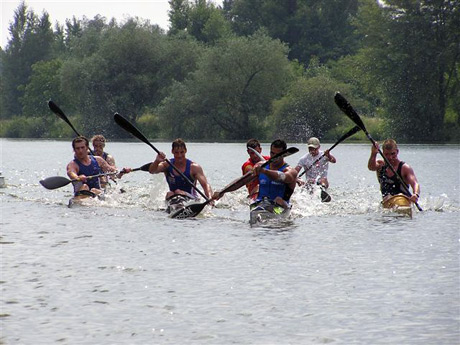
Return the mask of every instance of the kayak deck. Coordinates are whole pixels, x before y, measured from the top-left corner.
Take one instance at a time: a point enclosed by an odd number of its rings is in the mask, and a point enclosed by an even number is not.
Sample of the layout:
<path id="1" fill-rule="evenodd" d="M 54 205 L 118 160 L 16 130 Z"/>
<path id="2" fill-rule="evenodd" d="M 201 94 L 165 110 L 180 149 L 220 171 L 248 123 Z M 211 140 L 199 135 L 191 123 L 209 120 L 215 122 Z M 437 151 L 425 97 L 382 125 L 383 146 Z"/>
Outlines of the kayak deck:
<path id="1" fill-rule="evenodd" d="M 382 204 L 383 208 L 389 210 L 398 214 L 412 218 L 412 204 L 409 198 L 406 196 L 402 194 L 396 194 L 398 195 L 393 195 L 385 198 L 382 202 Z"/>
<path id="2" fill-rule="evenodd" d="M 96 194 L 90 191 L 84 190 L 77 192 L 73 197 L 69 199 L 68 206 L 70 208 L 74 206 L 80 206 L 84 205 L 91 200 L 98 200 L 103 198 L 103 196 L 99 195 Z"/>
<path id="3" fill-rule="evenodd" d="M 250 222 L 249 220 L 251 226 L 257 225 L 261 225 L 265 224 L 272 225 L 279 223 L 285 222 L 289 219 L 291 211 L 290 207 L 286 209 L 279 205 L 271 201 L 267 200 L 263 200 L 259 202 L 250 205 Z"/>

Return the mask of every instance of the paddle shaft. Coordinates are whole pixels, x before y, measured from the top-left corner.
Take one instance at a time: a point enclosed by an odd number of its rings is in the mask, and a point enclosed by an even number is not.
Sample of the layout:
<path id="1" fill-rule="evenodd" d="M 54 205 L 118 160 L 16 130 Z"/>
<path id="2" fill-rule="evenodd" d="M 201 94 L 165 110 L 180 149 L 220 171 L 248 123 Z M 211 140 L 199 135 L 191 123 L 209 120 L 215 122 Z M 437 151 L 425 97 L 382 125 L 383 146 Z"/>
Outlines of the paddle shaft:
<path id="1" fill-rule="evenodd" d="M 340 138 L 339 139 L 335 144 L 328 149 L 330 151 L 334 148 L 339 144 L 348 138 L 356 133 L 362 129 L 358 126 L 355 126 Z M 319 161 L 327 154 L 324 153 L 317 159 L 299 175 L 298 178 L 302 177 L 305 173 L 309 170 Z"/>
<path id="2" fill-rule="evenodd" d="M 151 147 L 155 151 L 160 155 L 160 151 L 154 146 L 150 142 L 139 130 L 126 119 L 116 112 L 114 115 L 114 119 L 117 124 L 124 129 Z M 205 200 L 209 202 L 210 200 L 201 190 L 196 187 L 196 185 L 175 166 L 171 163 L 169 159 L 165 158 L 165 160 L 184 180 L 202 196 Z"/>
<path id="3" fill-rule="evenodd" d="M 40 182 L 45 188 L 50 189 L 55 189 L 60 188 L 69 184 L 69 183 L 81 181 L 78 179 L 69 179 L 62 176 L 53 176 L 40 181 Z M 105 173 L 94 175 L 87 176 L 87 179 L 90 179 L 104 176 L 116 174 L 118 172 L 111 172 L 109 173 Z"/>
<path id="4" fill-rule="evenodd" d="M 405 189 L 410 196 L 412 195 L 409 189 L 409 187 L 403 179 L 397 172 L 393 167 L 380 149 L 376 142 L 371 136 L 367 130 L 364 124 L 359 116 L 350 104 L 341 94 L 337 92 L 335 96 L 335 102 L 344 113 L 358 126 L 362 129 L 366 136 L 377 149 L 379 153 L 385 162 L 385 163 L 390 169 L 396 177 L 400 180 L 401 184 Z M 415 201 L 414 203 L 419 211 L 423 211 L 419 204 Z"/>
<path id="5" fill-rule="evenodd" d="M 68 118 L 62 110 L 51 100 L 49 100 L 48 103 L 48 105 L 51 111 L 52 111 L 67 123 L 72 129 L 77 136 L 82 136 L 74 127 Z M 94 152 L 89 148 L 91 155 L 95 156 Z"/>

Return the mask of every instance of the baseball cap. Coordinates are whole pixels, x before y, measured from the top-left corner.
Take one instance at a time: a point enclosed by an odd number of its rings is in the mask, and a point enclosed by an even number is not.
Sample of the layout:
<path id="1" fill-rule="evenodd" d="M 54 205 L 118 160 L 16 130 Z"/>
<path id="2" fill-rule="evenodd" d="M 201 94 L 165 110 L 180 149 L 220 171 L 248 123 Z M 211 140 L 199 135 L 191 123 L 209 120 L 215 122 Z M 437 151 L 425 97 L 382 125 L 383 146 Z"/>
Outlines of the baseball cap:
<path id="1" fill-rule="evenodd" d="M 315 137 L 311 137 L 308 141 L 307 143 L 308 147 L 316 148 L 320 147 L 320 143 L 319 139 Z"/>

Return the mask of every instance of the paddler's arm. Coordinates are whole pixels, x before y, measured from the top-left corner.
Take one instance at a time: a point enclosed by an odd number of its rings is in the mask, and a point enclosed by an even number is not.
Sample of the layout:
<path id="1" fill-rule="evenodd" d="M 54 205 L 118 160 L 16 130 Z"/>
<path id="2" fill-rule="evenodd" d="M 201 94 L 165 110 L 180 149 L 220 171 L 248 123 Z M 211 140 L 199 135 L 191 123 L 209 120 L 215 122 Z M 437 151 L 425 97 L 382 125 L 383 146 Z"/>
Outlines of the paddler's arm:
<path id="1" fill-rule="evenodd" d="M 67 166 L 67 174 L 70 179 L 75 180 L 79 180 L 83 182 L 86 182 L 86 176 L 82 174 L 83 175 L 78 175 L 78 171 L 79 169 L 77 164 L 73 161 L 71 161 Z"/>
<path id="2" fill-rule="evenodd" d="M 213 194 L 211 186 L 209 184 L 202 168 L 199 164 L 193 162 L 191 168 L 191 174 L 193 178 L 199 182 L 203 189 L 205 194 L 209 199 L 213 199 Z"/>
<path id="3" fill-rule="evenodd" d="M 402 177 L 406 183 L 408 185 L 412 187 L 413 193 L 410 199 L 413 203 L 417 202 L 420 196 L 420 186 L 413 170 L 411 166 L 406 163 L 405 163 L 402 168 Z"/>
<path id="4" fill-rule="evenodd" d="M 330 152 L 330 150 L 326 150 L 324 153 L 325 157 L 327 158 L 330 163 L 336 163 L 336 159 Z"/>
<path id="5" fill-rule="evenodd" d="M 106 160 L 109 165 L 116 167 L 115 158 L 114 160 L 113 156 L 109 155 L 107 155 L 107 159 Z"/>
<path id="6" fill-rule="evenodd" d="M 368 162 L 368 169 L 371 171 L 378 171 L 384 164 L 384 162 L 376 159 L 379 147 L 377 142 L 376 141 L 374 146 L 374 143 L 371 147 L 371 153 Z"/>
<path id="7" fill-rule="evenodd" d="M 166 156 L 163 152 L 159 152 L 161 153 L 158 153 L 154 161 L 150 164 L 149 169 L 149 173 L 154 174 L 165 172 L 167 168 L 166 157 Z"/>
<path id="8" fill-rule="evenodd" d="M 283 182 L 287 184 L 291 183 L 296 182 L 297 178 L 297 170 L 291 167 L 287 167 L 283 172 L 281 172 L 277 170 L 273 170 L 262 168 L 261 169 L 261 164 L 257 163 L 255 170 L 256 174 L 258 174 L 262 173 L 269 177 L 272 180 Z"/>
<path id="9" fill-rule="evenodd" d="M 306 184 L 306 182 L 301 179 L 302 178 L 296 177 L 296 182 L 298 186 L 302 186 Z M 295 170 L 297 171 L 297 175 L 303 167 L 302 166 L 298 164 L 295 168 Z"/>

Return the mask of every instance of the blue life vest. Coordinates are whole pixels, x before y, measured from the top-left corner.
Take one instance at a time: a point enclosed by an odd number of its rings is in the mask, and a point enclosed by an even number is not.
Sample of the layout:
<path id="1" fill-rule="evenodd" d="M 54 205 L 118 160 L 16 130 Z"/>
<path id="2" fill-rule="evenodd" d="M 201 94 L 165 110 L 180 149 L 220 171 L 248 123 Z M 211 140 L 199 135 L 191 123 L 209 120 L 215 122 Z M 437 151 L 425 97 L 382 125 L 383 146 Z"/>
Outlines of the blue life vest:
<path id="1" fill-rule="evenodd" d="M 91 163 L 87 166 L 83 164 L 77 159 L 75 157 L 74 162 L 78 164 L 79 169 L 78 171 L 78 175 L 82 175 L 82 174 L 86 176 L 96 175 L 102 173 L 102 171 L 95 157 L 93 156 L 89 156 Z M 94 188 L 101 189 L 99 178 L 91 178 L 93 179 L 88 179 L 86 183 L 90 189 Z"/>
<path id="2" fill-rule="evenodd" d="M 388 165 L 385 164 L 378 172 L 378 180 L 380 184 L 380 187 L 383 198 L 388 195 L 396 195 L 401 193 L 405 195 L 410 197 L 410 193 L 407 190 L 402 184 L 398 177 L 395 175 L 389 177 L 386 171 L 387 171 Z M 397 169 L 397 175 L 401 176 L 402 167 L 405 163 L 401 161 Z"/>
<path id="3" fill-rule="evenodd" d="M 287 202 L 289 202 L 290 197 L 293 193 L 288 193 L 288 189 L 286 184 L 282 181 L 272 180 L 265 174 L 261 173 L 259 176 L 259 192 L 257 197 L 256 202 L 261 200 L 265 197 L 273 201 L 276 197 L 280 197 Z M 285 164 L 277 170 L 282 171 L 289 165 Z"/>
<path id="4" fill-rule="evenodd" d="M 174 170 L 170 164 L 166 174 L 166 180 L 169 186 L 170 191 L 174 191 L 178 189 L 186 192 L 194 196 L 195 191 L 187 181 L 180 175 L 175 175 Z M 193 183 L 195 182 L 191 175 L 191 163 L 193 162 L 188 159 L 186 161 L 186 168 L 183 174 Z M 175 161 L 172 157 L 170 160 L 173 165 Z"/>

